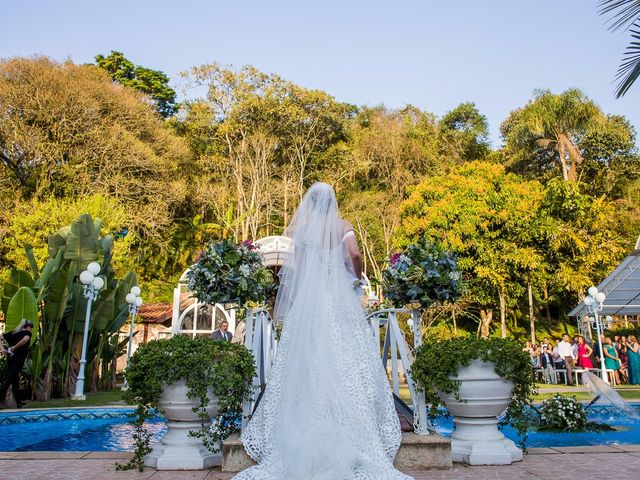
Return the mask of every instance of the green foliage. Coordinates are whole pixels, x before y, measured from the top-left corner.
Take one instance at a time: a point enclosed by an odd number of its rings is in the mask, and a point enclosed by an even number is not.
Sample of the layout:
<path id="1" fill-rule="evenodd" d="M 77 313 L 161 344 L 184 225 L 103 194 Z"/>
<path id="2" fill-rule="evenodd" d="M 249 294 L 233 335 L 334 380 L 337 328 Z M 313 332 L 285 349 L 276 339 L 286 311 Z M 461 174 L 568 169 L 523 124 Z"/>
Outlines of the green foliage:
<path id="1" fill-rule="evenodd" d="M 37 337 L 37 327 L 38 323 L 37 314 L 38 314 L 36 298 L 31 288 L 27 287 L 21 287 L 10 300 L 5 319 L 5 327 L 7 331 L 11 331 L 18 327 L 22 320 L 30 320 L 34 325 L 32 340 L 32 344 Z"/>
<path id="2" fill-rule="evenodd" d="M 456 378 L 458 369 L 468 365 L 475 359 L 493 363 L 497 374 L 514 385 L 511 402 L 505 413 L 504 421 L 514 426 L 526 441 L 526 433 L 531 421 L 529 406 L 532 398 L 536 393 L 535 380 L 530 357 L 522 348 L 520 343 L 511 339 L 490 338 L 486 339 L 469 336 L 440 340 L 427 341 L 416 351 L 415 360 L 411 368 L 412 374 L 420 389 L 424 391 L 427 403 L 431 405 L 431 410 L 434 415 L 437 407 L 444 404 L 440 392 L 451 394 L 459 400 L 459 389 L 460 383 Z"/>
<path id="3" fill-rule="evenodd" d="M 421 239 L 417 243 L 409 245 L 403 252 L 394 254 L 389 261 L 389 267 L 383 271 L 383 280 L 382 285 L 385 296 L 398 308 L 417 303 L 426 308 L 437 302 L 454 302 L 459 298 L 462 292 L 461 275 L 457 267 L 457 259 L 440 246 Z"/>
<path id="4" fill-rule="evenodd" d="M 631 42 L 625 51 L 623 59 L 617 71 L 616 78 L 619 82 L 615 93 L 617 98 L 623 97 L 633 85 L 640 74 L 640 33 L 638 30 L 640 26 L 640 6 L 636 0 L 600 0 L 599 5 L 600 8 L 599 13 L 602 15 L 612 14 L 608 22 L 610 30 L 617 30 L 622 28 L 631 30 Z"/>
<path id="5" fill-rule="evenodd" d="M 199 255 L 196 262 L 188 272 L 188 288 L 199 301 L 211 305 L 233 303 L 243 306 L 250 302 L 263 302 L 272 291 L 274 287 L 273 277 L 270 270 L 264 267 L 263 261 L 257 247 L 250 240 L 237 244 L 232 237 L 218 242 L 212 242 Z"/>
<path id="6" fill-rule="evenodd" d="M 481 114 L 474 103 L 467 102 L 461 104 L 457 107 L 443 116 L 440 123 L 442 138 L 441 142 L 447 146 L 446 152 L 450 157 L 456 154 L 460 156 L 460 161 L 470 161 L 483 159 L 490 153 L 489 128 L 487 120 L 485 116 Z"/>
<path id="7" fill-rule="evenodd" d="M 149 95 L 156 103 L 156 109 L 163 117 L 167 118 L 175 113 L 177 106 L 175 102 L 176 98 L 176 92 L 168 84 L 170 79 L 163 72 L 135 65 L 120 52 L 112 51 L 108 56 L 98 55 L 95 58 L 97 65 L 108 72 L 111 77 L 120 84 L 133 88 Z"/>
<path id="8" fill-rule="evenodd" d="M 151 414 L 151 409 L 157 408 L 163 387 L 184 379 L 189 390 L 188 397 L 198 402 L 193 412 L 198 413 L 202 423 L 201 430 L 189 432 L 191 435 L 202 439 L 206 447 L 213 451 L 218 451 L 216 444 L 234 431 L 234 424 L 228 424 L 225 428 L 211 429 L 205 428 L 205 422 L 212 420 L 207 416 L 206 409 L 209 403 L 209 391 L 216 395 L 218 403 L 217 417 L 236 415 L 240 411 L 242 401 L 249 398 L 255 373 L 254 359 L 249 351 L 241 344 L 216 341 L 209 338 L 198 337 L 194 339 L 184 336 L 177 336 L 170 339 L 152 341 L 141 345 L 131 358 L 126 373 L 128 388 L 123 397 L 127 403 L 138 405 L 132 424 L 135 429 L 135 437 L 136 451 L 134 457 L 129 463 L 120 465 L 119 469 L 138 468 L 142 472 L 144 455 L 150 451 L 149 444 L 150 434 L 145 431 L 143 423 Z"/>

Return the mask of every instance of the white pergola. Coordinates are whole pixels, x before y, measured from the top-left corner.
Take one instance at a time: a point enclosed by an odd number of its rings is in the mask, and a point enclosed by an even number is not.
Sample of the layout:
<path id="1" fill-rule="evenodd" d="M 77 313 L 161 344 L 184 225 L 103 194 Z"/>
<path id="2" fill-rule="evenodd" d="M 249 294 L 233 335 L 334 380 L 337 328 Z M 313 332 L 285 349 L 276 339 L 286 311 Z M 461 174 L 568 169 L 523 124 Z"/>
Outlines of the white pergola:
<path id="1" fill-rule="evenodd" d="M 634 251 L 627 256 L 614 271 L 605 278 L 597 287 L 600 292 L 604 292 L 606 296 L 600 315 L 607 316 L 640 315 L 640 238 L 639 238 Z M 586 306 L 582 302 L 570 312 L 568 316 L 575 317 L 579 320 L 589 315 Z"/>

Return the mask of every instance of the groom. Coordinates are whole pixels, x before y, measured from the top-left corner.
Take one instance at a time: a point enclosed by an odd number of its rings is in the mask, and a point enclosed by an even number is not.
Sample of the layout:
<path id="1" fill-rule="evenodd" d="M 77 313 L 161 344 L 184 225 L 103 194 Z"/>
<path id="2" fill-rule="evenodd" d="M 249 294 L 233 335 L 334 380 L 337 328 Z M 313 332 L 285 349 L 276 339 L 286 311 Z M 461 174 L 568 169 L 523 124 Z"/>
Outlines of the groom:
<path id="1" fill-rule="evenodd" d="M 212 338 L 215 340 L 231 341 L 232 335 L 228 330 L 228 322 L 225 320 L 223 320 L 220 325 L 220 328 L 212 333 Z"/>

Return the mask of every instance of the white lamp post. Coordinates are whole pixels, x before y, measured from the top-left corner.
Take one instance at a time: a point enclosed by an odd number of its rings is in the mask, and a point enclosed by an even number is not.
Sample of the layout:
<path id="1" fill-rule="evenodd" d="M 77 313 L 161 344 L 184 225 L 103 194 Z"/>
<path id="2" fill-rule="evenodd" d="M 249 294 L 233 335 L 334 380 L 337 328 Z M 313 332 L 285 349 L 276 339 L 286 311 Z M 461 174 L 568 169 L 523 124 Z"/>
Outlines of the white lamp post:
<path id="1" fill-rule="evenodd" d="M 138 286 L 133 286 L 130 291 L 130 292 L 126 297 L 126 301 L 129 305 L 129 312 L 131 317 L 128 346 L 127 355 L 127 363 L 126 365 L 128 369 L 130 359 L 132 352 L 132 341 L 134 326 L 135 318 L 138 313 L 139 309 L 144 302 L 140 296 L 141 290 Z M 125 390 L 128 388 L 127 380 L 125 374 L 125 381 L 122 389 Z"/>
<path id="2" fill-rule="evenodd" d="M 600 359 L 601 375 L 604 382 L 609 383 L 608 376 L 606 370 L 603 346 L 601 337 L 604 330 L 604 326 L 600 313 L 603 308 L 603 304 L 607 296 L 602 292 L 598 291 L 597 287 L 593 286 L 588 289 L 588 295 L 584 298 L 583 302 L 587 309 L 593 316 L 588 318 L 589 323 L 595 324 L 600 354 Z"/>
<path id="3" fill-rule="evenodd" d="M 80 280 L 83 285 L 84 295 L 87 299 L 87 304 L 84 328 L 82 349 L 79 372 L 77 380 L 75 393 L 72 397 L 73 400 L 85 400 L 84 390 L 85 376 L 86 354 L 92 302 L 96 299 L 100 291 L 104 285 L 104 280 L 96 275 L 100 274 L 101 266 L 96 262 L 91 262 L 87 267 L 87 269 L 80 274 Z"/>

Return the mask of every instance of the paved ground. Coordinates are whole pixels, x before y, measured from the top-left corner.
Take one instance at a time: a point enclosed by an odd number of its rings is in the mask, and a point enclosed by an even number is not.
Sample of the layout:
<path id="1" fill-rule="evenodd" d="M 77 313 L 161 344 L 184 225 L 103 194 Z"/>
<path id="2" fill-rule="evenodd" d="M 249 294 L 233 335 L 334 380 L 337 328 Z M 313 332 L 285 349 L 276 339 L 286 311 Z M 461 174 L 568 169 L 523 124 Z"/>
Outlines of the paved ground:
<path id="1" fill-rule="evenodd" d="M 452 470 L 432 470 L 424 472 L 409 472 L 416 480 L 457 479 L 465 480 L 502 479 L 527 480 L 534 479 L 571 480 L 612 480 L 617 479 L 634 480 L 640 478 L 640 444 L 611 447 L 574 447 L 531 449 L 523 461 L 509 466 L 472 467 L 456 464 Z M 114 462 L 127 457 L 131 454 L 108 452 L 26 452 L 22 453 L 0 452 L 0 479 L 5 480 L 188 480 L 229 480 L 234 475 L 221 472 L 217 469 L 191 472 L 175 472 L 159 471 L 148 468 L 143 472 L 133 471 L 121 472 L 115 471 Z"/>

